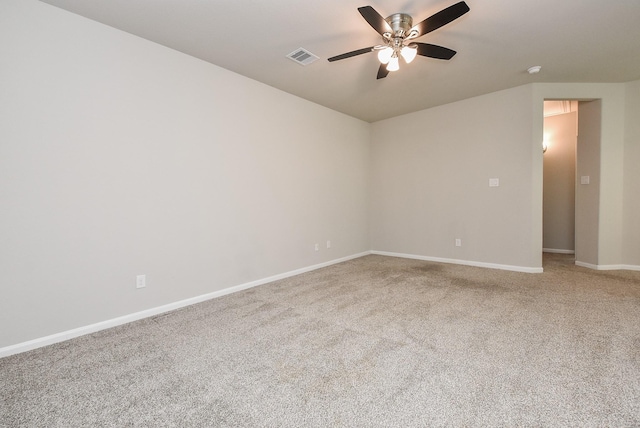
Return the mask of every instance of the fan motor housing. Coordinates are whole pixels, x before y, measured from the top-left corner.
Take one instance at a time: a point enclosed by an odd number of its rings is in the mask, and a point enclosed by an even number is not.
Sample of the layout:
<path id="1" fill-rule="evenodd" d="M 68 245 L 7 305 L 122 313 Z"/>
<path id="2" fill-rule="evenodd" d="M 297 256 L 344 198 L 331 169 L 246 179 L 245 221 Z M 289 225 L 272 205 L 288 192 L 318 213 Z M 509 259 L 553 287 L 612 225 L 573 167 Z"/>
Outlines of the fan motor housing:
<path id="1" fill-rule="evenodd" d="M 412 18 L 410 15 L 403 13 L 395 13 L 384 19 L 391 27 L 395 36 L 396 35 L 407 33 L 412 27 Z"/>

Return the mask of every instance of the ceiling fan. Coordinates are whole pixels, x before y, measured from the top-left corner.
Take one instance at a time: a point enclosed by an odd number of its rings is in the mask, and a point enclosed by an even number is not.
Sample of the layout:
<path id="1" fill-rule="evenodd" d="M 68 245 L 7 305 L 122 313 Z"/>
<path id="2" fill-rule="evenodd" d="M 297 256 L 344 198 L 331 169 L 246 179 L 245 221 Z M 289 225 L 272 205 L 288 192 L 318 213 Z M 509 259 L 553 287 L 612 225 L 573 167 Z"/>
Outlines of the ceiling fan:
<path id="1" fill-rule="evenodd" d="M 399 69 L 399 56 L 409 63 L 418 55 L 445 60 L 450 60 L 457 52 L 444 47 L 431 44 L 411 41 L 451 22 L 471 10 L 465 2 L 461 1 L 438 12 L 414 26 L 412 17 L 404 13 L 396 13 L 384 18 L 371 6 L 365 6 L 357 9 L 372 28 L 382 36 L 383 43 L 378 45 L 360 49 L 328 58 L 328 62 L 332 62 L 375 51 L 378 51 L 378 58 L 381 63 L 377 75 L 377 80 L 386 77 L 388 73 Z"/>

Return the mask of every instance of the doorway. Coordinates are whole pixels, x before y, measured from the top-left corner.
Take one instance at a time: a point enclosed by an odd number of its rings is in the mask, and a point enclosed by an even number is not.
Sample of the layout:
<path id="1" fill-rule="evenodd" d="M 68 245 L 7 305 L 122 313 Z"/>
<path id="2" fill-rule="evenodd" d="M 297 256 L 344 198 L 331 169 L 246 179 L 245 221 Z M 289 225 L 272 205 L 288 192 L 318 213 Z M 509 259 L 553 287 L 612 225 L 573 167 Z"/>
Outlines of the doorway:
<path id="1" fill-rule="evenodd" d="M 601 100 L 578 101 L 574 100 L 545 100 L 544 134 L 543 173 L 543 253 L 575 254 L 575 264 L 583 266 L 596 266 L 598 261 L 600 163 Z"/>
<path id="2" fill-rule="evenodd" d="M 576 176 L 576 161 L 578 126 L 578 102 L 569 100 L 544 101 L 543 160 L 543 253 L 575 254 L 575 198 Z"/>

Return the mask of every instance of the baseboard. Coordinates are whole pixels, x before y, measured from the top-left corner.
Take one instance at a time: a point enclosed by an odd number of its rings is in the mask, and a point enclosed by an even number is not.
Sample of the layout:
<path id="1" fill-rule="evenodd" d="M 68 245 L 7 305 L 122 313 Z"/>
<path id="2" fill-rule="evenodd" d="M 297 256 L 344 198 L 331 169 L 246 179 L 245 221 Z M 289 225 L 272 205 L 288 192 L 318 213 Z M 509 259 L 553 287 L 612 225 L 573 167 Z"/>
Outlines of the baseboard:
<path id="1" fill-rule="evenodd" d="M 486 268 L 503 270 L 530 273 L 543 273 L 543 267 L 537 268 L 519 266 L 488 263 L 464 260 L 432 257 L 408 254 L 388 252 L 378 251 L 371 251 L 371 254 L 420 260 L 462 265 Z"/>
<path id="2" fill-rule="evenodd" d="M 53 344 L 121 325 L 167 312 L 240 291 L 297 275 L 365 256 L 372 253 L 368 251 L 322 263 L 272 276 L 187 299 L 104 321 L 24 342 L 0 348 L 0 358 L 28 351 Z"/>
<path id="3" fill-rule="evenodd" d="M 575 252 L 574 250 L 556 249 L 547 248 L 543 248 L 543 252 L 546 253 L 568 254 L 575 254 Z"/>
<path id="4" fill-rule="evenodd" d="M 593 264 L 577 261 L 575 261 L 575 265 L 591 269 L 598 270 L 621 270 L 640 271 L 640 266 L 634 265 L 627 265 L 623 264 L 615 265 L 599 265 Z"/>
<path id="5" fill-rule="evenodd" d="M 579 261 L 576 260 L 574 264 L 577 266 L 583 267 L 595 270 L 598 270 L 598 265 L 588 263 Z"/>

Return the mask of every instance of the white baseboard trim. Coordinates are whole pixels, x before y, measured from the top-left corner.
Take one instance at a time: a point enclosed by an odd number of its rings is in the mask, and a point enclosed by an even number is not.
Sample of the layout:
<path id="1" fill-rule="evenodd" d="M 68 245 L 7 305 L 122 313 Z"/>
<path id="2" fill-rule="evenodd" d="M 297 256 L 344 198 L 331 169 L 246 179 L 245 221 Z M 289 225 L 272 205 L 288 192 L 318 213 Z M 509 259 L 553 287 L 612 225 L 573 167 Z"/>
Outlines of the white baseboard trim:
<path id="1" fill-rule="evenodd" d="M 582 262 L 576 260 L 575 263 L 576 266 L 578 266 L 596 270 L 598 270 L 598 265 Z"/>
<path id="2" fill-rule="evenodd" d="M 202 302 L 247 289 L 322 268 L 339 263 L 369 255 L 370 251 L 364 252 L 318 264 L 257 280 L 202 295 L 134 313 L 55 334 L 0 348 L 0 358 L 24 352 L 64 341 L 128 323 Z"/>
<path id="3" fill-rule="evenodd" d="M 412 259 L 437 262 L 470 266 L 519 272 L 530 273 L 543 273 L 543 267 L 538 268 L 509 265 L 497 264 L 464 260 L 443 258 L 432 257 L 408 254 L 388 252 L 378 251 L 371 251 L 371 254 Z"/>
<path id="4" fill-rule="evenodd" d="M 598 265 L 577 261 L 575 261 L 575 265 L 591 269 L 598 270 L 621 270 L 640 271 L 640 266 L 634 265 L 626 265 L 622 264 L 616 265 Z"/>
<path id="5" fill-rule="evenodd" d="M 575 254 L 575 251 L 573 250 L 557 249 L 543 248 L 543 252 L 548 253 L 567 254 Z"/>

